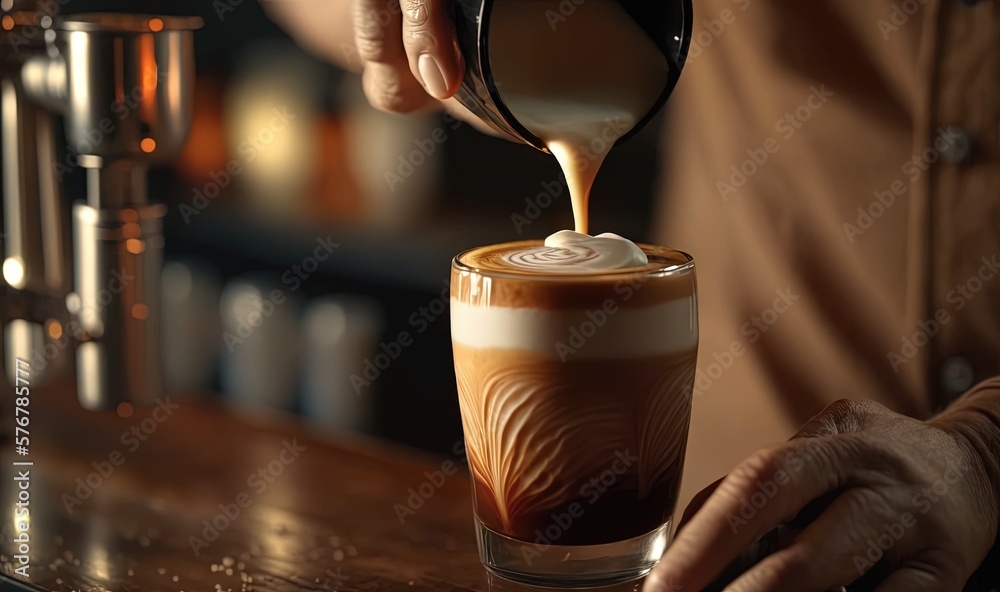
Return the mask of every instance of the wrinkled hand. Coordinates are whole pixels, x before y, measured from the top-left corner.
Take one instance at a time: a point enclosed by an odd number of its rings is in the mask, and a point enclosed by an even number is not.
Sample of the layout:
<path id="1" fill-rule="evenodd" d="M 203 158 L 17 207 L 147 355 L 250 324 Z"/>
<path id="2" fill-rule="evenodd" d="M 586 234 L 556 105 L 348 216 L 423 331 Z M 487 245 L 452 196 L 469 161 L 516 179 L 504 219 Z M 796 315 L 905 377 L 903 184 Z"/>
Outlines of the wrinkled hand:
<path id="1" fill-rule="evenodd" d="M 793 591 L 822 592 L 859 581 L 876 584 L 877 592 L 959 591 L 987 555 L 997 535 L 998 501 L 980 458 L 966 439 L 948 428 L 948 421 L 919 421 L 893 412 L 871 401 L 838 401 L 810 421 L 788 443 L 756 453 L 736 467 L 728 476 L 702 492 L 689 508 L 677 537 L 646 581 L 644 592 L 694 592 L 702 590 L 755 542 L 778 527 L 792 534 L 786 545 L 737 576 L 725 589 L 734 592 Z"/>
<path id="2" fill-rule="evenodd" d="M 453 22 L 447 9 L 451 4 L 445 0 L 353 0 L 355 39 L 358 56 L 363 63 L 363 84 L 368 101 L 377 108 L 385 111 L 410 112 L 451 97 L 459 88 L 464 72 L 464 62 L 457 43 Z"/>

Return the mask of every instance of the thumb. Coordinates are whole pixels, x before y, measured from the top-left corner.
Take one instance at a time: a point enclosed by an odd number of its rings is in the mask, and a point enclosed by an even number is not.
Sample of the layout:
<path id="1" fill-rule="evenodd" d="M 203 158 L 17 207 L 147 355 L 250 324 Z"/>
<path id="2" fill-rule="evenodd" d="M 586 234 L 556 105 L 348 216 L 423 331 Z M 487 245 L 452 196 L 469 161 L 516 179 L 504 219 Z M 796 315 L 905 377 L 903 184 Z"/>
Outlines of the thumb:
<path id="1" fill-rule="evenodd" d="M 677 530 L 680 530 L 696 514 L 719 485 L 723 481 L 724 477 L 712 483 L 706 487 L 694 496 L 685 509 L 682 518 L 678 524 Z"/>
<path id="2" fill-rule="evenodd" d="M 881 582 L 875 592 L 929 592 L 948 589 L 936 576 L 917 568 L 904 566 L 892 573 Z"/>
<path id="3" fill-rule="evenodd" d="M 791 439 L 806 438 L 814 438 L 839 434 L 860 432 L 875 425 L 880 418 L 884 418 L 888 410 L 878 402 L 867 400 L 861 400 L 841 399 L 829 405 L 803 425 L 800 429 Z"/>

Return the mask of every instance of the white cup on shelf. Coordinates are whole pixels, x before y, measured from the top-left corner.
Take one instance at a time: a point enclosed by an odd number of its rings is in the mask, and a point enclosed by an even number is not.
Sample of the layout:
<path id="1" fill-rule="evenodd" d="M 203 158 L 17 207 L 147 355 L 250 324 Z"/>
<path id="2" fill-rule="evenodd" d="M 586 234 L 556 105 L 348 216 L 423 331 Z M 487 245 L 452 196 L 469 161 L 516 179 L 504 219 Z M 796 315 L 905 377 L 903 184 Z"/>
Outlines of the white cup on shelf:
<path id="1" fill-rule="evenodd" d="M 222 388 L 227 400 L 244 409 L 259 410 L 277 409 L 291 410 L 294 406 L 298 385 L 299 332 L 298 325 L 299 302 L 296 296 L 276 283 L 257 276 L 246 276 L 230 281 L 223 291 L 220 304 L 220 313 L 222 318 L 221 371 Z"/>
<path id="2" fill-rule="evenodd" d="M 378 303 L 371 299 L 358 296 L 340 295 L 316 299 L 309 304 L 303 316 L 303 333 L 304 337 L 302 411 L 311 420 L 331 430 L 363 432 L 372 428 L 375 404 L 374 395 L 376 388 L 365 374 L 365 361 L 372 362 L 376 354 L 384 325 L 384 316 Z"/>
<path id="3" fill-rule="evenodd" d="M 165 264 L 161 272 L 162 308 L 161 330 L 165 385 L 169 393 L 187 395 L 205 393 L 214 386 L 219 360 L 219 346 L 222 335 L 218 313 L 221 294 L 221 281 L 217 272 L 204 263 L 193 261 L 172 261 Z"/>

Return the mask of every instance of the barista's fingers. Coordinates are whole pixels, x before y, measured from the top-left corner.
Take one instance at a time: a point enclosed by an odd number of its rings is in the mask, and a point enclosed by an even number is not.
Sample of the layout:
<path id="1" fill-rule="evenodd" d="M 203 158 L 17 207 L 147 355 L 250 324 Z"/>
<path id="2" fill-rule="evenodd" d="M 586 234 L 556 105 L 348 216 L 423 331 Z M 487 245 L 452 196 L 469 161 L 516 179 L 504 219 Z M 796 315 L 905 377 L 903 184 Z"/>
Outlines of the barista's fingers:
<path id="1" fill-rule="evenodd" d="M 420 108 L 431 100 L 410 73 L 402 40 L 402 14 L 395 0 L 355 0 L 354 15 L 355 46 L 363 67 L 363 86 L 369 102 L 379 110 L 405 112 Z"/>
<path id="2" fill-rule="evenodd" d="M 406 68 L 400 69 L 389 65 L 372 62 L 365 65 L 362 79 L 364 91 L 369 103 L 377 109 L 389 112 L 409 113 L 425 107 L 430 103 L 437 103 L 437 101 L 428 96 Z"/>
<path id="3" fill-rule="evenodd" d="M 422 84 L 428 94 L 439 99 L 445 99 L 452 96 L 458 90 L 464 74 L 464 61 L 458 47 L 454 24 L 450 15 L 448 0 L 399 0 L 402 9 L 403 21 L 402 39 L 409 62 L 411 72 Z"/>

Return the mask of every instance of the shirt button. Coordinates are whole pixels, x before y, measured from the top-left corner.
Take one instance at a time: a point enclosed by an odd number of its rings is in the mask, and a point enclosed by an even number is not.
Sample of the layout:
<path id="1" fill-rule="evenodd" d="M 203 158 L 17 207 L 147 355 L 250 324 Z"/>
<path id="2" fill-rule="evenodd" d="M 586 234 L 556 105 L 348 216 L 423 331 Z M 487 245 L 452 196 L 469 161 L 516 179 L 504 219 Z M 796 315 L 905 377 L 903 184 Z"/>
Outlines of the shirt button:
<path id="1" fill-rule="evenodd" d="M 949 397 L 956 397 L 964 393 L 974 385 L 976 380 L 975 372 L 971 363 L 966 357 L 960 356 L 953 356 L 944 361 L 941 368 L 940 377 L 941 386 Z"/>
<path id="2" fill-rule="evenodd" d="M 941 156 L 944 161 L 955 165 L 967 164 L 971 161 L 973 153 L 973 143 L 970 134 L 963 128 L 959 126 L 947 126 L 944 130 L 944 137 L 950 141 L 948 145 L 942 150 Z"/>

